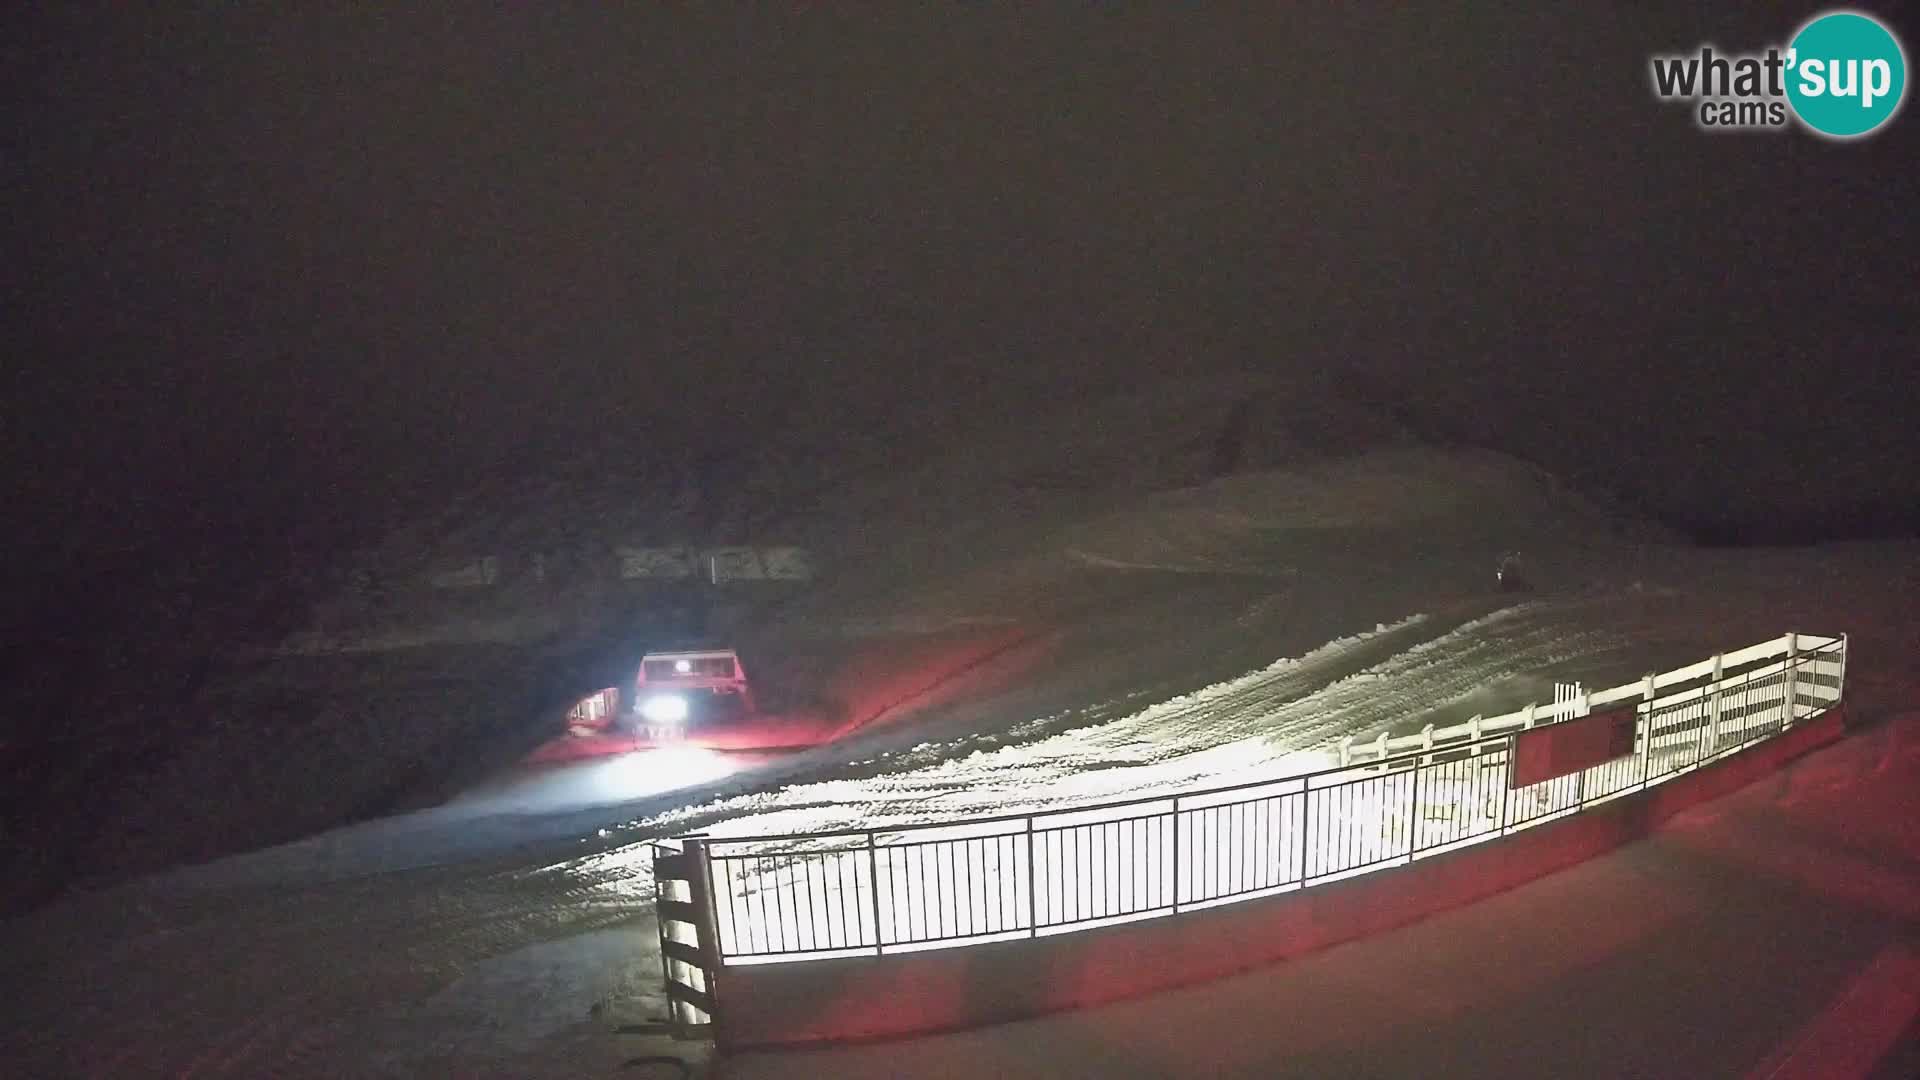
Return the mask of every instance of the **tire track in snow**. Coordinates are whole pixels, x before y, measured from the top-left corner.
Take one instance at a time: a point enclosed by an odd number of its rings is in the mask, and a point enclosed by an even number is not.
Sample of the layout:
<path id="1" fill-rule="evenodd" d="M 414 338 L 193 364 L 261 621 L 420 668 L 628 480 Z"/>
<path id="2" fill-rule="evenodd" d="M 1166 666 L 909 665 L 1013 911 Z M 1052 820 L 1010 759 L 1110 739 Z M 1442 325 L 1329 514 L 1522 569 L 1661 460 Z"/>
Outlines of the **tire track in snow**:
<path id="1" fill-rule="evenodd" d="M 1452 623 L 1419 615 L 1212 686 L 1141 708 L 1109 721 L 1054 732 L 1029 741 L 970 749 L 975 739 L 914 748 L 911 768 L 811 782 L 722 800 L 635 823 L 652 832 L 701 829 L 719 836 L 823 830 L 1027 811 L 1285 775 L 1325 762 L 1319 752 L 1343 734 L 1368 734 L 1455 701 L 1508 677 L 1550 669 L 1558 663 L 1618 647 L 1619 639 L 1583 628 L 1579 605 L 1532 603 Z"/>
<path id="2" fill-rule="evenodd" d="M 177 1074 L 197 1066 L 196 1076 L 352 1074 L 415 1072 L 422 1052 L 484 1056 L 490 1034 L 421 1024 L 415 1014 L 466 970 L 526 947 L 608 928 L 633 928 L 651 915 L 650 863 L 644 842 L 629 842 L 541 861 L 526 854 L 314 884 L 203 889 L 134 888 L 55 909 L 5 928 L 5 948 L 29 954 L 15 1029 L 25 1035 L 20 1075 Z M 1534 604 L 1472 618 L 1415 617 L 1145 708 L 1126 698 L 1108 704 L 1112 719 L 1081 724 L 1084 713 L 1024 726 L 1012 741 L 957 740 L 866 763 L 862 772 L 729 799 L 644 822 L 656 833 L 682 830 L 702 818 L 720 835 L 1033 809 L 1226 782 L 1286 765 L 1288 756 L 1351 732 L 1376 729 L 1504 678 L 1612 647 L 1575 606 Z M 551 992 L 579 996 L 583 1021 L 594 995 L 577 981 Z"/>
<path id="3" fill-rule="evenodd" d="M 1430 616 L 1414 615 L 1372 631 L 1337 639 L 1296 658 L 1284 658 L 1255 673 L 1185 694 L 1111 720 L 1060 728 L 1087 714 L 1117 711 L 1113 702 L 1078 710 L 1066 717 L 1043 718 L 1015 726 L 1012 736 L 974 735 L 916 746 L 900 755 L 886 755 L 863 762 L 845 775 L 720 798 L 703 805 L 683 808 L 632 823 L 631 828 L 655 834 L 712 828 L 724 821 L 735 832 L 740 821 L 753 817 L 764 831 L 808 831 L 859 824 L 900 804 L 917 802 L 927 790 L 926 778 L 943 776 L 966 763 L 1012 760 L 1072 745 L 1093 733 L 1156 710 L 1180 713 L 1205 709 L 1249 679 L 1272 683 L 1276 695 L 1307 693 L 1379 656 L 1391 655 L 1432 632 Z M 836 824 L 822 824 L 818 814 L 840 809 Z M 765 822 L 768 812 L 793 821 Z M 936 780 L 933 791 L 946 786 Z"/>

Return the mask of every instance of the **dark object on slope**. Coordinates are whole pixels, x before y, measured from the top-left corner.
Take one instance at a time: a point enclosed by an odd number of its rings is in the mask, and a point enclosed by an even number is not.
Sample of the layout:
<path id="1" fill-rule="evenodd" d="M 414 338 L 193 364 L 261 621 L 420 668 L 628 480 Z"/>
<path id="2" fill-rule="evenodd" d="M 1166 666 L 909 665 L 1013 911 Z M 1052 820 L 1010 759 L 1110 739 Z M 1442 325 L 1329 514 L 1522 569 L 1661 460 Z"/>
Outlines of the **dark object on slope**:
<path id="1" fill-rule="evenodd" d="M 1532 585 L 1525 571 L 1518 552 L 1507 552 L 1501 556 L 1496 568 L 1496 581 L 1500 592 L 1532 592 Z"/>

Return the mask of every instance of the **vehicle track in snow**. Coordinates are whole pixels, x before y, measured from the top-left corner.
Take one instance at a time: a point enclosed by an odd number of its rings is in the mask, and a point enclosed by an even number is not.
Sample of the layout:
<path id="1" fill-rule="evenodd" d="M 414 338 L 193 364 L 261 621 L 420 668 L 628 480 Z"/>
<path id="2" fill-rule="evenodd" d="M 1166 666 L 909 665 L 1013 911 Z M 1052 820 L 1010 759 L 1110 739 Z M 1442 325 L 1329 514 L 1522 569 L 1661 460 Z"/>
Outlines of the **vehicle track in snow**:
<path id="1" fill-rule="evenodd" d="M 1321 759 L 1301 757 L 1347 734 L 1369 735 L 1510 678 L 1550 669 L 1565 660 L 1607 652 L 1623 643 L 1611 634 L 1583 629 L 1568 604 L 1532 603 L 1478 615 L 1414 616 L 1172 699 L 1086 723 L 1087 710 L 1021 725 L 1004 735 L 969 736 L 876 758 L 836 776 L 722 799 L 636 822 L 638 832 L 704 831 L 719 836 L 816 831 L 1038 810 L 1099 800 L 1225 784 L 1300 771 Z"/>
<path id="2" fill-rule="evenodd" d="M 71 901 L 9 924 L 2 939 L 19 991 L 15 1028 L 17 1075 L 421 1075 L 473 1061 L 525 1075 L 559 1070 L 541 1061 L 552 1040 L 588 1023 L 590 1006 L 616 996 L 632 1003 L 654 976 L 651 873 L 646 838 L 700 828 L 720 836 L 912 822 L 965 815 L 1014 812 L 1230 782 L 1287 768 L 1289 755 L 1394 724 L 1508 677 L 1607 651 L 1616 644 L 1578 604 L 1559 602 L 1411 617 L 1210 686 L 1143 706 L 1135 696 L 1028 722 L 996 735 L 972 734 L 847 764 L 828 759 L 780 789 L 743 793 L 647 818 L 610 834 L 461 863 L 318 882 L 181 886 L 161 879 Z M 487 1007 L 463 1005 L 460 989 L 468 979 L 491 980 Z"/>

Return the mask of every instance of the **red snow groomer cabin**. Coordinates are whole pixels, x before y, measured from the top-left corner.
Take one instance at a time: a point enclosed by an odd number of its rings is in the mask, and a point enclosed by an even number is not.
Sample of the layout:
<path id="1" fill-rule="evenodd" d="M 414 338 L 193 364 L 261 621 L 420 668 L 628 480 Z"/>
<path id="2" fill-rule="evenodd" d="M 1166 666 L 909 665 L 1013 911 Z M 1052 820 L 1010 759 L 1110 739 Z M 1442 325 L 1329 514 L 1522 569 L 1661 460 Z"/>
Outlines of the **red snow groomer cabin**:
<path id="1" fill-rule="evenodd" d="M 636 733 L 651 743 L 702 742 L 702 735 L 717 735 L 724 729 L 752 719 L 755 709 L 747 677 L 735 651 L 728 649 L 646 653 L 641 663 L 633 691 Z"/>

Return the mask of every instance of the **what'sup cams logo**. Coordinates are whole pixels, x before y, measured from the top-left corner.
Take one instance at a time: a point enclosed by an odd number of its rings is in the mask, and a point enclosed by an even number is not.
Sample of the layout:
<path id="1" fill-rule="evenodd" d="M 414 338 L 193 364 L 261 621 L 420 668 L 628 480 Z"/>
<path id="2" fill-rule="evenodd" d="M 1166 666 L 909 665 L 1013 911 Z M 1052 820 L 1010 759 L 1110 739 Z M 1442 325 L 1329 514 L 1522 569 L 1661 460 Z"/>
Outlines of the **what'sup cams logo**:
<path id="1" fill-rule="evenodd" d="M 1832 139 L 1852 139 L 1875 133 L 1894 117 L 1905 99 L 1907 66 L 1901 44 L 1889 28 L 1871 16 L 1852 11 L 1830 11 L 1803 24 L 1786 47 L 1773 46 L 1759 53 L 1726 54 L 1704 45 L 1694 54 L 1655 55 L 1650 62 L 1652 88 L 1659 99 L 1689 102 L 1697 126 L 1710 131 L 1784 129 L 1793 118 L 1816 135 Z"/>

